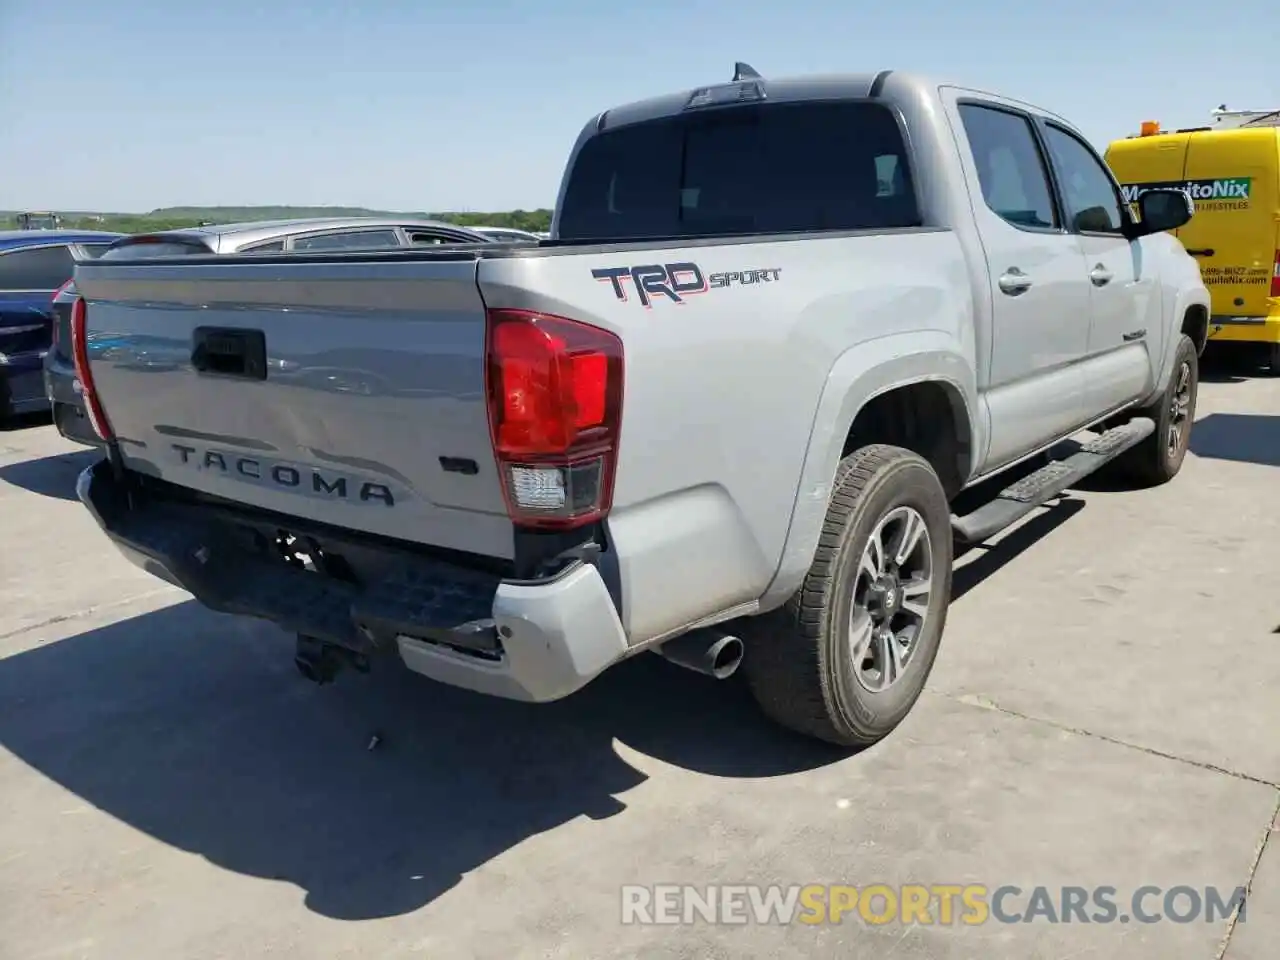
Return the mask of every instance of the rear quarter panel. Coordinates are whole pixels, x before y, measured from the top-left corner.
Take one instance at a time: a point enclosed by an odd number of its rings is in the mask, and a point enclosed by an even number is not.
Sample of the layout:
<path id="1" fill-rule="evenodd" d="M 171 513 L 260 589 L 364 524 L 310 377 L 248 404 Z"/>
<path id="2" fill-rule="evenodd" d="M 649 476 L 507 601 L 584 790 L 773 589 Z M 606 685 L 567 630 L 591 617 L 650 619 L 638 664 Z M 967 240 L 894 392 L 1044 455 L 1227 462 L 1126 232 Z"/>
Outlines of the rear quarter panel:
<path id="1" fill-rule="evenodd" d="M 619 567 L 625 626 L 633 643 L 658 638 L 720 613 L 754 605 L 775 582 L 796 517 L 810 528 L 793 538 L 811 553 L 848 427 L 864 399 L 897 383 L 928 376 L 948 378 L 973 398 L 972 300 L 966 263 L 955 235 L 940 229 L 659 249 L 614 247 L 595 252 L 561 251 L 550 256 L 487 260 L 480 264 L 481 292 L 487 306 L 540 310 L 594 324 L 619 334 L 625 345 L 625 385 L 618 471 L 608 529 Z M 623 281 L 621 299 L 610 280 L 593 278 L 592 270 L 683 263 L 697 267 L 678 275 L 692 284 L 699 273 L 706 283 L 677 302 L 666 296 L 639 297 L 631 280 Z"/>

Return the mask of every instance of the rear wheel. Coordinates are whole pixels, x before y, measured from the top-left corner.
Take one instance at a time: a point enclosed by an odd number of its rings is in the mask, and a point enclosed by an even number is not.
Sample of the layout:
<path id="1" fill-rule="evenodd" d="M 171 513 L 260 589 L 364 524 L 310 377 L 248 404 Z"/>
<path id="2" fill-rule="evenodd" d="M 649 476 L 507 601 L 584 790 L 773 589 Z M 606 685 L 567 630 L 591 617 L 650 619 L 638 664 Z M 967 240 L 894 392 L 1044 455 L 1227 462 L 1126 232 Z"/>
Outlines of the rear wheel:
<path id="1" fill-rule="evenodd" d="M 838 745 L 862 747 L 878 742 L 898 725 L 918 699 L 934 662 L 945 624 L 951 584 L 952 538 L 948 500 L 938 477 L 928 463 L 911 450 L 877 444 L 856 451 L 841 462 L 814 561 L 800 589 L 780 609 L 747 621 L 742 627 L 747 646 L 743 669 L 754 696 L 766 715 L 788 728 Z"/>

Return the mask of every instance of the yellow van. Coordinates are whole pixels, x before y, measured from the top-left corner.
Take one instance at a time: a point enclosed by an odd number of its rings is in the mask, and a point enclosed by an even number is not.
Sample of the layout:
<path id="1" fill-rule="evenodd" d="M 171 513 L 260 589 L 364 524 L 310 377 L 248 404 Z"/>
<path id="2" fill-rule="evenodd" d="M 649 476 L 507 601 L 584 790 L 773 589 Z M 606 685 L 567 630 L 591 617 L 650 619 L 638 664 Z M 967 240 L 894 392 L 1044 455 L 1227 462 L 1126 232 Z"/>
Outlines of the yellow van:
<path id="1" fill-rule="evenodd" d="M 1111 143 L 1104 156 L 1122 186 L 1125 200 L 1132 204 L 1145 188 L 1175 186 L 1188 190 L 1195 204 L 1195 216 L 1175 233 L 1200 264 L 1203 279 L 1212 299 L 1209 340 L 1256 344 L 1274 372 L 1280 372 L 1280 127 L 1202 128 L 1165 133 L 1154 123 L 1146 122 L 1140 135 Z"/>

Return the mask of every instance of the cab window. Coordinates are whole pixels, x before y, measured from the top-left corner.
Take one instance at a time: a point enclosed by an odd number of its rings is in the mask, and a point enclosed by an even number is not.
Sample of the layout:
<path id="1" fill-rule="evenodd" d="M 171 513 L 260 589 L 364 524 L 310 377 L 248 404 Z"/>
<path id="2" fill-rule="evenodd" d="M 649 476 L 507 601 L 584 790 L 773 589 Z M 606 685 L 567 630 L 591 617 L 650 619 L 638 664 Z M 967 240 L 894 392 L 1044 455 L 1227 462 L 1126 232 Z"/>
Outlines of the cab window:
<path id="1" fill-rule="evenodd" d="M 559 238 L 593 243 L 652 237 L 688 239 L 745 234 L 899 229 L 920 225 L 906 144 L 894 114 L 881 103 L 823 101 L 811 103 L 760 103 L 698 111 L 624 125 L 589 138 L 583 145 L 570 171 L 559 221 Z"/>
<path id="2" fill-rule="evenodd" d="M 1092 150 L 1074 135 L 1053 124 L 1047 124 L 1045 128 L 1048 147 L 1063 195 L 1068 221 L 1072 229 L 1078 232 L 1120 234 L 1123 224 L 1120 199 L 1111 178 Z"/>
<path id="3" fill-rule="evenodd" d="M 966 103 L 958 109 L 977 169 L 982 193 L 987 206 L 1000 217 L 1016 227 L 1054 229 L 1059 226 L 1047 170 L 1030 119 L 1022 114 L 1000 108 Z"/>

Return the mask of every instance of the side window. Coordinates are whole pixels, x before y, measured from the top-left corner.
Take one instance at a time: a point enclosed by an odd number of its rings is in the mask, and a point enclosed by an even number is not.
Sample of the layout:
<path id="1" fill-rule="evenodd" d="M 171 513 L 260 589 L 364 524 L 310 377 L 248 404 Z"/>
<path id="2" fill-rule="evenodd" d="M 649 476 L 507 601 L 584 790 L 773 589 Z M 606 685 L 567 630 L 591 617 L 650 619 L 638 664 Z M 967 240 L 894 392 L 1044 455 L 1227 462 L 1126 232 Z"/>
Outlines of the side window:
<path id="1" fill-rule="evenodd" d="M 374 249 L 400 247 L 398 236 L 394 230 L 371 230 L 353 231 L 298 237 L 293 240 L 293 250 L 298 251 Z"/>
<path id="2" fill-rule="evenodd" d="M 283 240 L 270 241 L 272 242 L 263 243 L 244 248 L 241 252 L 246 253 L 279 252 L 283 252 L 284 244 Z"/>
<path id="3" fill-rule="evenodd" d="M 1123 224 L 1121 203 L 1112 180 L 1091 149 L 1072 134 L 1050 123 L 1047 127 L 1046 137 L 1051 158 L 1062 188 L 1068 220 L 1074 230 L 1084 232 L 1120 233 Z"/>
<path id="4" fill-rule="evenodd" d="M 109 244 L 103 243 L 83 243 L 78 246 L 78 251 L 77 255 L 85 259 L 98 259 L 108 248 Z"/>
<path id="5" fill-rule="evenodd" d="M 0 290 L 11 291 L 55 291 L 71 278 L 74 270 L 74 258 L 68 246 L 60 245 L 18 250 L 0 254 Z"/>
<path id="6" fill-rule="evenodd" d="M 960 114 L 978 171 L 982 192 L 989 208 L 1011 224 L 1021 227 L 1054 228 L 1060 226 L 1054 207 L 1048 174 L 1029 119 L 1016 113 L 992 107 L 961 104 Z"/>

